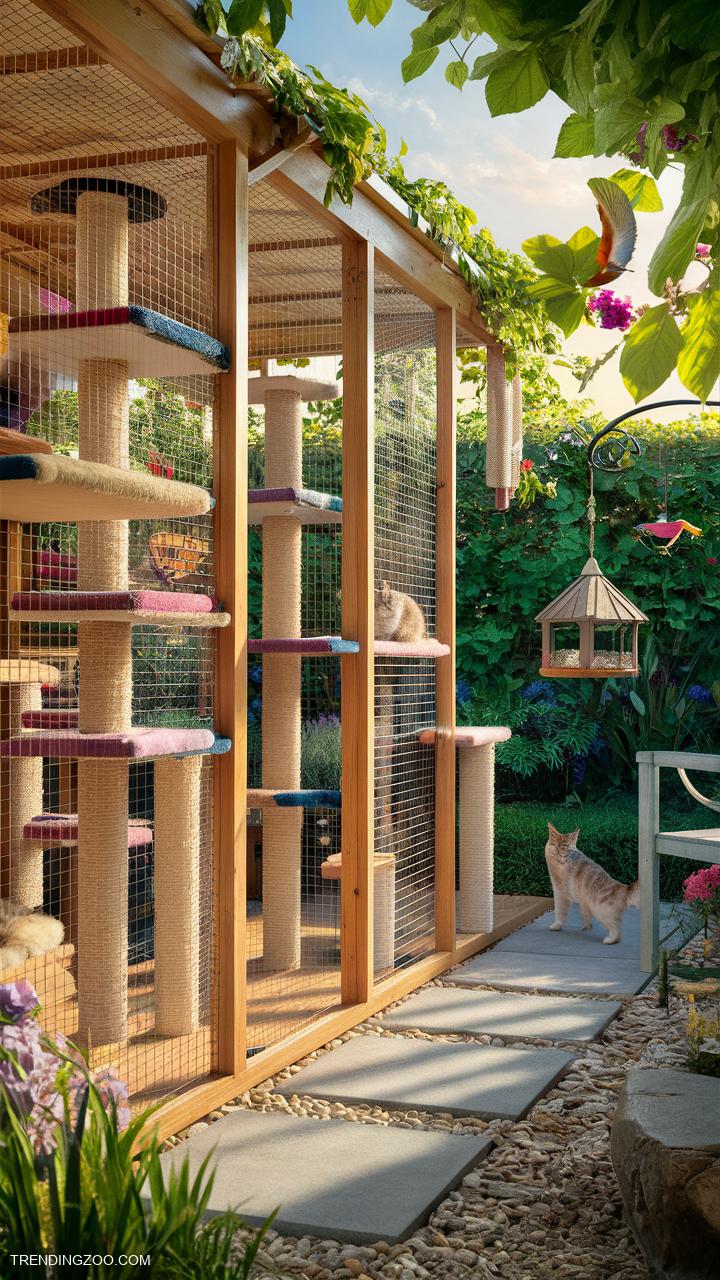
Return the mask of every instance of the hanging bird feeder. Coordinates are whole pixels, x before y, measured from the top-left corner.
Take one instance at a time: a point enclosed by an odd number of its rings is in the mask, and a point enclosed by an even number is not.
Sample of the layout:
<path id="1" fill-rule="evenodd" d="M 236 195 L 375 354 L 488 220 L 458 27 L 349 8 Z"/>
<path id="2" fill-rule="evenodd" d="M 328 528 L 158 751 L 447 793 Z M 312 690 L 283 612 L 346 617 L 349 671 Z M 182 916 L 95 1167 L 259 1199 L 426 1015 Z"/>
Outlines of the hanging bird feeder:
<path id="1" fill-rule="evenodd" d="M 603 575 L 595 558 L 591 554 L 580 576 L 535 618 L 542 625 L 542 665 L 539 674 L 544 677 L 581 678 L 601 678 L 615 676 L 634 676 L 638 674 L 638 627 L 648 618 Z"/>
<path id="2" fill-rule="evenodd" d="M 535 617 L 542 627 L 542 655 L 541 676 L 567 678 L 601 678 L 638 675 L 638 627 L 648 620 L 645 614 L 603 575 L 594 555 L 596 508 L 594 494 L 593 465 L 599 465 L 606 470 L 617 470 L 616 459 L 608 467 L 593 459 L 596 436 L 589 449 L 589 497 L 587 507 L 589 534 L 589 557 L 579 577 Z"/>

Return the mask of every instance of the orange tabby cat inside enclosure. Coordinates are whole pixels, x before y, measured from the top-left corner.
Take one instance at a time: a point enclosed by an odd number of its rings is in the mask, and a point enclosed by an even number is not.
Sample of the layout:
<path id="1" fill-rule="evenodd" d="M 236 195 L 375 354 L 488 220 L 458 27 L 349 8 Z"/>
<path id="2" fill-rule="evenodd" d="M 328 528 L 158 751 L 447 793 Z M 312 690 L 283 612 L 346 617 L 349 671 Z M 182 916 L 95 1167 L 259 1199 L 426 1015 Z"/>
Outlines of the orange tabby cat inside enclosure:
<path id="1" fill-rule="evenodd" d="M 405 593 L 391 589 L 390 584 L 387 580 L 382 580 L 380 590 L 375 591 L 375 638 L 409 644 L 418 642 L 427 638 L 427 631 L 425 617 L 420 607 L 412 597 Z"/>
<path id="2" fill-rule="evenodd" d="M 620 941 L 622 917 L 627 907 L 639 907 L 639 880 L 628 886 L 620 883 L 601 867 L 577 848 L 579 829 L 563 835 L 548 821 L 548 840 L 544 850 L 553 890 L 555 915 L 555 922 L 549 927 L 553 930 L 560 930 L 564 924 L 570 905 L 574 902 L 580 906 L 584 929 L 591 929 L 593 916 L 610 931 L 602 942 L 612 944 Z"/>

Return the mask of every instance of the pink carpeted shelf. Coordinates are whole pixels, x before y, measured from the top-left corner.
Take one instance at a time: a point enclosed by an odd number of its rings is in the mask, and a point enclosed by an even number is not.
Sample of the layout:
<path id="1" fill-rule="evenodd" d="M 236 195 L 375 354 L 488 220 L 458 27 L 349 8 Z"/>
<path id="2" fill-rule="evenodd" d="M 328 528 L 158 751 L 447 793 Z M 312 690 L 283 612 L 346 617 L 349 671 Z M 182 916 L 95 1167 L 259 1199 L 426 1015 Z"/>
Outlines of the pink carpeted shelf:
<path id="1" fill-rule="evenodd" d="M 212 598 L 199 593 L 152 590 L 89 592 L 37 591 L 18 592 L 12 597 L 10 617 L 17 621 L 35 621 L 49 617 L 58 622 L 108 622 L 148 624 L 172 627 L 223 627 L 230 623 L 230 615 L 215 609 Z"/>
<path id="2" fill-rule="evenodd" d="M 509 739 L 512 735 L 511 730 L 506 726 L 484 727 L 469 727 L 463 726 L 456 728 L 453 736 L 456 747 L 478 747 L 495 744 Z M 422 730 L 418 736 L 421 744 L 432 745 L 436 742 L 437 732 L 435 728 Z"/>
<path id="3" fill-rule="evenodd" d="M 42 842 L 47 847 L 75 847 L 78 841 L 78 820 L 76 814 L 65 814 L 48 813 L 38 815 L 25 824 L 22 836 L 27 840 Z M 128 822 L 128 849 L 140 848 L 153 843 L 153 831 L 151 827 L 138 823 Z"/>
<path id="4" fill-rule="evenodd" d="M 376 657 L 384 656 L 391 657 L 439 658 L 450 654 L 450 647 L 434 639 L 429 639 L 412 643 L 405 643 L 375 639 L 374 644 L 374 653 Z"/>
<path id="5" fill-rule="evenodd" d="M 221 754 L 230 749 L 229 739 L 217 738 L 212 730 L 140 727 L 121 732 L 99 733 L 81 733 L 76 729 L 56 730 L 33 730 L 0 742 L 0 757 L 80 758 L 141 759 L 202 754 Z"/>

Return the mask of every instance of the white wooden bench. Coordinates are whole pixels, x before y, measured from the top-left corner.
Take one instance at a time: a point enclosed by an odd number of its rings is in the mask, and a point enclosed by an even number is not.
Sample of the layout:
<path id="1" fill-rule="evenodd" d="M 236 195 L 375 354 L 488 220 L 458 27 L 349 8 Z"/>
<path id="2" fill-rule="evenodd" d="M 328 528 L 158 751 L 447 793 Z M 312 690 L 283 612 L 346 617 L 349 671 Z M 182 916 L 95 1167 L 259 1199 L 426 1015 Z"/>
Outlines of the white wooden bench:
<path id="1" fill-rule="evenodd" d="M 720 864 L 720 827 L 694 830 L 664 831 L 660 830 L 660 768 L 675 768 L 687 791 L 705 807 L 720 812 L 720 803 L 703 795 L 688 779 L 686 771 L 699 771 L 720 774 L 720 755 L 659 751 L 642 751 L 637 753 L 639 780 L 639 862 L 641 929 L 641 969 L 654 970 L 658 963 L 660 911 L 659 884 L 659 856 L 666 855 Z"/>

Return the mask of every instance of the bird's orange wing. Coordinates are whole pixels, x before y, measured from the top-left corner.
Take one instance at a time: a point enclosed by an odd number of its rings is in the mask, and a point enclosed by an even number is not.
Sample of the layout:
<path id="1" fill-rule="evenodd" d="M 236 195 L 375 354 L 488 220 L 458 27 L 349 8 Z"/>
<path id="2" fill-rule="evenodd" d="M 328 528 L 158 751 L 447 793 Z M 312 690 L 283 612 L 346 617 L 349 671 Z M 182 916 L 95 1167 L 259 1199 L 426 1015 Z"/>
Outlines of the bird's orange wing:
<path id="1" fill-rule="evenodd" d="M 635 248 L 637 227 L 631 203 L 623 190 L 615 183 L 607 179 L 598 178 L 589 180 L 588 185 L 596 198 L 601 221 L 601 237 L 597 255 L 598 271 L 586 282 L 586 286 L 596 286 L 608 283 L 618 278 L 628 266 Z"/>

